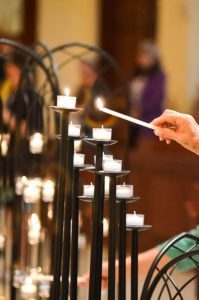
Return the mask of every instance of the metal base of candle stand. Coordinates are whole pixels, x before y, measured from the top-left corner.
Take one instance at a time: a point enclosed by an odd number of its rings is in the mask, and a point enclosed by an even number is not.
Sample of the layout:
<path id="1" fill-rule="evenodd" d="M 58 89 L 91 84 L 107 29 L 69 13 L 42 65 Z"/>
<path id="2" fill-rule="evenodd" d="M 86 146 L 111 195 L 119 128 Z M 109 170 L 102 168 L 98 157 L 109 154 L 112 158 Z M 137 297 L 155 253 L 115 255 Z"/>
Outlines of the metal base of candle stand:
<path id="1" fill-rule="evenodd" d="M 65 187 L 66 165 L 66 159 L 67 143 L 64 137 L 67 136 L 68 130 L 68 116 L 65 114 L 61 115 L 62 124 L 61 127 L 61 136 L 63 136 L 60 142 L 59 170 L 58 193 L 57 198 L 56 211 L 54 216 L 55 220 L 54 225 L 55 223 L 55 245 L 53 263 L 53 272 L 54 278 L 52 286 L 51 299 L 56 300 L 59 298 L 60 292 L 60 281 L 61 271 L 62 249 L 62 245 L 63 227 L 64 209 Z"/>
<path id="2" fill-rule="evenodd" d="M 108 255 L 108 300 L 114 300 L 115 298 L 115 268 L 116 248 L 116 178 L 114 175 L 110 176 L 110 195 L 109 202 L 110 200 L 109 207 L 109 236 Z"/>
<path id="3" fill-rule="evenodd" d="M 88 169 L 94 167 L 91 165 L 86 165 L 78 167 L 74 167 L 74 177 L 72 191 L 72 233 L 71 242 L 72 240 L 71 249 L 71 266 L 70 275 L 71 279 L 70 284 L 70 299 L 73 300 L 77 300 L 77 287 L 78 267 L 78 237 L 79 217 L 79 199 L 78 195 L 79 179 L 79 173 Z"/>
<path id="4" fill-rule="evenodd" d="M 72 227 L 71 248 L 71 266 L 70 275 L 71 279 L 70 286 L 70 299 L 72 300 L 76 300 L 77 298 L 77 286 L 78 266 L 78 235 L 79 215 L 79 200 L 77 196 L 78 196 L 79 176 L 79 170 L 80 169 L 76 168 L 74 170 L 74 174 L 72 192 Z"/>
<path id="5" fill-rule="evenodd" d="M 100 176 L 96 176 L 95 181 L 95 188 L 93 206 L 93 224 L 92 239 L 91 250 L 90 273 L 89 296 L 89 300 L 101 299 L 101 281 L 102 263 L 103 241 L 103 221 L 104 199 L 104 184 L 103 180 Z M 103 143 L 97 143 L 96 154 L 96 169 L 100 170 L 102 167 L 103 148 Z"/>
<path id="6" fill-rule="evenodd" d="M 71 234 L 71 227 L 72 205 L 72 184 L 74 179 L 73 178 L 73 170 L 74 146 L 74 142 L 75 138 L 73 138 L 69 137 L 67 141 L 68 143 L 67 159 L 66 168 L 66 191 L 65 198 L 64 219 L 64 229 L 63 236 L 62 269 L 62 276 L 61 295 L 61 299 L 63 300 L 68 299 L 69 289 L 69 274 L 70 266 Z"/>
<path id="7" fill-rule="evenodd" d="M 61 275 L 62 255 L 63 230 L 64 210 L 65 191 L 66 185 L 65 186 L 66 178 L 66 161 L 67 147 L 68 127 L 69 119 L 68 117 L 71 112 L 76 112 L 80 110 L 79 108 L 71 109 L 61 108 L 57 106 L 49 106 L 52 110 L 60 114 L 61 126 L 61 133 L 59 161 L 59 173 L 58 188 L 57 197 L 56 210 L 54 215 L 55 233 L 55 242 L 53 262 L 53 281 L 51 293 L 51 300 L 55 300 L 59 299 L 60 295 L 60 279 Z"/>
<path id="8" fill-rule="evenodd" d="M 130 231 L 131 231 L 131 300 L 138 300 L 138 236 L 140 231 L 144 231 L 149 229 L 153 226 L 149 225 L 137 226 L 129 226 L 129 225 L 125 228 Z"/>
<path id="9" fill-rule="evenodd" d="M 139 197 L 133 197 L 131 198 L 123 198 L 117 199 L 118 206 L 119 212 L 119 237 L 118 241 L 119 257 L 119 276 L 118 295 L 118 300 L 122 300 L 126 299 L 126 204 L 131 202 L 135 202 L 139 200 L 141 198 Z"/>
<path id="10" fill-rule="evenodd" d="M 120 199 L 122 198 L 116 198 L 116 203 L 119 203 L 124 200 L 127 203 L 132 203 L 137 201 L 140 200 L 140 197 L 132 197 L 130 198 L 126 198 Z M 91 197 L 82 195 L 77 197 L 82 201 L 90 203 L 92 203 L 94 199 L 94 197 Z M 107 201 L 109 200 L 109 197 L 105 196 L 104 200 Z"/>
<path id="11" fill-rule="evenodd" d="M 110 200 L 109 207 L 109 236 L 108 263 L 109 267 L 108 272 L 108 299 L 114 300 L 115 298 L 115 258 L 116 252 L 115 254 L 116 244 L 116 205 L 117 201 L 116 194 L 116 178 L 118 177 L 122 177 L 127 175 L 131 172 L 129 171 L 114 172 L 100 171 L 96 171 L 90 170 L 90 172 L 94 172 L 99 175 L 102 176 L 109 176 L 110 178 L 110 191 L 109 202 Z M 124 258 L 122 255 L 122 261 L 126 261 L 126 255 Z M 123 270 L 125 267 L 125 265 L 123 265 Z M 123 285 L 124 287 L 124 281 L 122 281 Z M 122 289 L 124 295 L 124 288 L 123 290 Z M 123 256 L 124 252 L 124 250 L 122 254 Z M 122 201 L 120 200 L 118 199 L 118 201 Z M 121 268 L 121 263 L 120 266 Z"/>
<path id="12" fill-rule="evenodd" d="M 95 193 L 93 203 L 93 226 L 92 239 L 91 252 L 90 273 L 89 296 L 89 300 L 97 300 L 95 299 L 101 300 L 101 281 L 102 263 L 103 241 L 103 219 L 104 197 L 104 179 L 99 174 L 94 171 L 96 177 L 95 182 Z M 111 140 L 96 140 L 91 138 L 87 138 L 83 140 L 88 143 L 96 146 L 96 166 L 95 170 L 102 170 L 102 164 L 103 150 L 104 146 L 109 146 L 117 143 L 117 141 Z"/>

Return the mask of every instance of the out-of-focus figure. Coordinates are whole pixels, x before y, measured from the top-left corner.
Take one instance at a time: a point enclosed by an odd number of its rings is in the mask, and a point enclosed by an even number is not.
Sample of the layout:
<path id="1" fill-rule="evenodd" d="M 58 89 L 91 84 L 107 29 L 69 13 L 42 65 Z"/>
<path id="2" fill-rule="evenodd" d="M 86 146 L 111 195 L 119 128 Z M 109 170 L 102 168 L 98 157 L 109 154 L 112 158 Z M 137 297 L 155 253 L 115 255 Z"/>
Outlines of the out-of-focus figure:
<path id="1" fill-rule="evenodd" d="M 24 135 L 26 130 L 26 124 L 25 120 L 26 114 L 25 103 L 23 98 L 20 92 L 19 96 L 19 88 L 21 77 L 21 70 L 19 66 L 22 62 L 22 56 L 15 54 L 10 55 L 8 60 L 5 61 L 5 73 L 6 79 L 2 87 L 1 93 L 1 97 L 3 105 L 3 112 L 2 116 L 3 122 L 4 127 L 8 130 L 15 131 L 17 122 L 18 123 L 21 134 Z"/>
<path id="2" fill-rule="evenodd" d="M 104 124 L 106 121 L 107 116 L 106 116 L 97 109 L 96 102 L 97 98 L 100 97 L 104 98 L 105 100 L 109 98 L 109 93 L 108 88 L 105 83 L 100 76 L 100 72 L 98 72 L 98 67 L 96 62 L 91 60 L 82 60 L 80 64 L 81 85 L 77 93 L 77 100 L 79 105 L 84 108 L 84 112 L 81 116 L 84 131 L 87 136 L 91 136 L 91 131 L 93 127 L 99 126 L 99 124 Z"/>
<path id="3" fill-rule="evenodd" d="M 131 109 L 130 114 L 135 117 L 147 122 L 151 122 L 155 118 L 159 116 L 163 111 L 163 103 L 165 99 L 166 80 L 165 75 L 162 69 L 159 56 L 158 51 L 154 43 L 146 41 L 140 44 L 138 48 L 136 60 L 136 65 L 135 69 L 130 85 L 130 91 Z M 137 127 L 133 125 L 130 125 L 130 132 L 129 141 L 131 146 L 135 145 L 138 138 L 141 137 L 148 137 L 152 138 L 154 136 L 153 132 L 143 127 Z"/>

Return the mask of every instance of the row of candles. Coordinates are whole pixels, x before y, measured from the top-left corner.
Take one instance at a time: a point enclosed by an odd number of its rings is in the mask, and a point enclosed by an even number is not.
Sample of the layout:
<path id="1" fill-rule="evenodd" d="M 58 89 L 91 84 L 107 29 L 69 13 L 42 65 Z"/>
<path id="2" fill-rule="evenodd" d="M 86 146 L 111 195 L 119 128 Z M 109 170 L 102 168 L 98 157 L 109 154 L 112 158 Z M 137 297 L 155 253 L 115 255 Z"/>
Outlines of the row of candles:
<path id="1" fill-rule="evenodd" d="M 122 160 L 114 159 L 112 155 L 103 154 L 103 161 L 102 166 L 104 172 L 122 172 Z M 69 96 L 70 90 L 66 88 L 65 95 L 61 95 L 57 96 L 57 107 L 65 109 L 76 109 L 76 97 Z M 112 138 L 112 128 L 105 128 L 102 124 L 101 128 L 92 128 L 92 139 L 100 141 L 110 141 Z M 116 185 L 116 197 L 122 199 L 129 198 L 133 198 L 133 185 L 126 185 L 125 183 L 122 185 Z M 126 214 L 126 224 L 130 226 L 144 226 L 144 215 L 140 214 L 138 215 L 134 210 L 134 214 Z M 80 137 L 81 133 L 81 125 L 74 124 L 71 122 L 68 129 L 68 135 L 75 137 Z M 74 152 L 74 158 L 73 162 L 74 166 L 85 166 L 85 154 L 78 153 Z M 83 185 L 83 196 L 90 198 L 94 197 L 94 191 L 95 187 L 92 183 L 89 185 Z M 105 178 L 105 196 L 108 196 L 109 192 L 109 181 L 110 179 L 107 175 Z M 94 156 L 94 164 L 96 159 Z"/>
<path id="2" fill-rule="evenodd" d="M 25 176 L 21 176 L 23 177 L 17 177 L 15 181 L 15 191 L 16 195 L 21 196 L 23 196 L 25 202 L 28 203 L 33 203 L 37 202 L 41 199 L 45 202 L 53 202 L 54 198 L 55 190 L 55 182 L 49 179 L 43 180 L 40 178 L 28 178 Z"/>

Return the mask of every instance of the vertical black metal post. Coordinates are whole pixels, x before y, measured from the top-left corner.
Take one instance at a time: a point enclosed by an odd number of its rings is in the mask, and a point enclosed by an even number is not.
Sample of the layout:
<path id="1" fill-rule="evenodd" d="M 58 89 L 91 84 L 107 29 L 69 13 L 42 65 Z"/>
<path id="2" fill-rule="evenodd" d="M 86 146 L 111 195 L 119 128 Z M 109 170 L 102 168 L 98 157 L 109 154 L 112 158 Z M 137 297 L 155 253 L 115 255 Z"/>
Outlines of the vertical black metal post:
<path id="1" fill-rule="evenodd" d="M 71 277 L 70 290 L 70 300 L 77 300 L 77 286 L 78 266 L 78 235 L 79 215 L 79 201 L 78 194 L 79 188 L 78 190 L 79 184 L 79 169 L 75 167 L 73 176 L 72 197 L 72 224 L 71 253 L 71 268 L 70 275 L 71 273 L 70 279 Z"/>
<path id="2" fill-rule="evenodd" d="M 91 250 L 90 273 L 89 296 L 89 300 L 101 300 L 101 283 L 102 263 L 103 241 L 103 221 L 104 199 L 104 179 L 101 175 L 96 175 L 95 180 L 95 191 L 93 205 L 93 214 L 92 237 Z M 96 151 L 96 171 L 102 170 L 103 143 L 98 143 Z"/>
<path id="3" fill-rule="evenodd" d="M 109 208 L 109 236 L 108 257 L 108 300 L 114 300 L 115 298 L 115 265 L 116 251 L 115 253 L 116 247 L 116 176 L 112 175 L 111 177 L 110 175 L 110 187 Z"/>
<path id="4" fill-rule="evenodd" d="M 119 296 L 119 300 L 125 300 L 126 298 L 126 203 L 125 198 L 124 200 L 120 200 L 119 205 L 119 251 L 119 292 L 118 290 Z"/>
<path id="5" fill-rule="evenodd" d="M 138 298 L 138 229 L 134 228 L 131 233 L 131 300 L 137 300 Z"/>
<path id="6" fill-rule="evenodd" d="M 63 244 L 62 261 L 63 259 L 62 270 L 62 276 L 61 295 L 61 299 L 66 300 L 68 299 L 69 287 L 69 278 L 70 262 L 70 258 L 71 236 L 71 225 L 72 203 L 72 192 L 73 172 L 73 168 L 74 146 L 74 140 L 70 139 L 68 139 L 68 147 L 66 169 L 66 183 L 65 181 L 66 189 L 65 201 L 64 216 L 64 227 Z"/>
<path id="7" fill-rule="evenodd" d="M 53 276 L 54 276 L 52 288 L 52 293 L 51 300 L 58 300 L 60 296 L 60 278 L 61 274 L 62 252 L 62 245 L 63 229 L 64 207 L 65 192 L 66 172 L 66 162 L 67 144 L 67 140 L 66 138 L 68 134 L 68 115 L 64 114 L 60 114 L 61 118 L 61 132 L 59 160 L 59 178 L 58 183 L 57 202 L 55 216 L 55 244 L 53 264 Z"/>

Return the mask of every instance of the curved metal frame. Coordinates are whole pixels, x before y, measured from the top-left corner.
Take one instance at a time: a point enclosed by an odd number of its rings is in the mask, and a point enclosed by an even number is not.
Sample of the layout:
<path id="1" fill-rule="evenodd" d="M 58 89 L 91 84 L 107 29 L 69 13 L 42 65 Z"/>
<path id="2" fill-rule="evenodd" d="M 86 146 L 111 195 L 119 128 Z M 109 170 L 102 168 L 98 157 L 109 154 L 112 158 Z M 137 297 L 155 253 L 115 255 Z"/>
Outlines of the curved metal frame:
<path id="1" fill-rule="evenodd" d="M 52 91 L 52 92 L 54 99 L 56 99 L 57 93 L 57 86 L 53 83 L 50 72 L 49 71 L 43 62 L 40 56 L 33 50 L 22 44 L 18 42 L 7 39 L 1 38 L 0 40 L 0 44 L 5 45 L 7 45 L 15 48 L 19 50 L 29 56 L 29 57 L 34 59 L 37 63 L 43 70 L 50 84 Z"/>
<path id="2" fill-rule="evenodd" d="M 153 262 L 150 268 L 146 278 L 144 284 L 141 296 L 141 300 L 146 300 L 150 299 L 156 287 L 162 278 L 164 282 L 159 295 L 158 299 L 160 299 L 165 289 L 167 290 L 169 299 L 176 299 L 177 295 L 183 299 L 181 294 L 182 290 L 192 281 L 198 277 L 198 274 L 189 280 L 180 288 L 178 288 L 171 276 L 175 270 L 177 263 L 185 259 L 185 258 L 189 258 L 195 264 L 198 269 L 199 267 L 199 262 L 196 262 L 192 257 L 199 254 L 199 249 L 193 250 L 199 243 L 199 238 L 191 234 L 187 233 L 183 233 L 178 235 L 168 242 L 166 246 L 161 250 Z M 158 264 L 169 249 L 173 248 L 172 247 L 183 253 L 168 263 L 161 269 L 158 268 Z M 175 245 L 176 243 L 185 238 L 187 238 L 192 240 L 196 243 L 185 252 L 176 246 Z M 172 297 L 168 284 L 169 281 L 177 291 L 174 297 Z M 158 273 L 153 280 L 153 278 L 156 270 Z M 171 269 L 169 273 L 166 272 Z"/>

